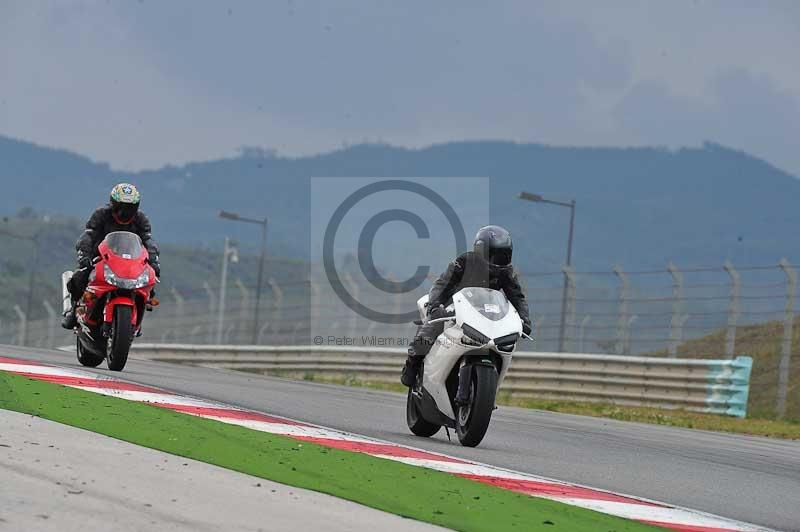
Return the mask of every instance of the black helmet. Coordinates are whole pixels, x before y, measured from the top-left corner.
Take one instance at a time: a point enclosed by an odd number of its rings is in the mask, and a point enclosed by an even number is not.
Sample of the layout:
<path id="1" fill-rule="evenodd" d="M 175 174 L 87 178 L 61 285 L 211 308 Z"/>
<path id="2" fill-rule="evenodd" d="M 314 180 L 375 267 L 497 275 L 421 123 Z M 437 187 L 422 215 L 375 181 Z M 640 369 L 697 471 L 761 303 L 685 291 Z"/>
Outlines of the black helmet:
<path id="1" fill-rule="evenodd" d="M 491 264 L 498 266 L 507 266 L 511 264 L 512 259 L 513 245 L 510 233 L 505 229 L 499 226 L 494 225 L 490 225 L 480 229 L 475 236 L 474 245 L 474 252 Z"/>
<path id="2" fill-rule="evenodd" d="M 126 225 L 132 222 L 138 211 L 140 200 L 140 194 L 134 185 L 127 183 L 120 183 L 113 188 L 110 194 L 110 204 L 112 215 L 118 224 Z"/>

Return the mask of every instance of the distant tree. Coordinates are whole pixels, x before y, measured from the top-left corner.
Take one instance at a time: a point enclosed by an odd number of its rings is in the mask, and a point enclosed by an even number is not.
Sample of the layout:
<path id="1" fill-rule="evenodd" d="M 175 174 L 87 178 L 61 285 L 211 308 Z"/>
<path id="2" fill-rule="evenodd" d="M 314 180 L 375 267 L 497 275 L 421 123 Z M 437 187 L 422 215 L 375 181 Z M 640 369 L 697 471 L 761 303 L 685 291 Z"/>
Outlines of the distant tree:
<path id="1" fill-rule="evenodd" d="M 37 218 L 38 216 L 34 208 L 29 206 L 25 206 L 18 211 L 16 215 L 19 218 L 25 220 L 29 220 Z"/>
<path id="2" fill-rule="evenodd" d="M 241 146 L 238 150 L 242 158 L 253 159 L 272 159 L 277 157 L 277 150 L 272 148 L 268 148 L 257 146 Z"/>
<path id="3" fill-rule="evenodd" d="M 18 277 L 24 274 L 26 270 L 25 265 L 21 260 L 15 259 L 9 259 L 5 261 L 3 265 L 6 272 L 10 277 Z"/>

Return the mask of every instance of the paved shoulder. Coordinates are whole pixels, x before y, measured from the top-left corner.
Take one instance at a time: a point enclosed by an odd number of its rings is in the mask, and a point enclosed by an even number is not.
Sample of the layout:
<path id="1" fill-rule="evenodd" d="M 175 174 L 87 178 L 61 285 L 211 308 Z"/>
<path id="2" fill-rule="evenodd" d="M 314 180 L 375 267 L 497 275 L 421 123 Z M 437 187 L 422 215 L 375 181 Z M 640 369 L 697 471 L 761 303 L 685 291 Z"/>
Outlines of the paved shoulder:
<path id="1" fill-rule="evenodd" d="M 291 487 L 188 459 L 145 448 L 72 427 L 14 412 L 0 411 L 0 530 L 50 530 L 62 532 L 93 530 L 133 531 L 153 529 L 172 531 L 234 530 L 241 531 L 310 529 L 342 531 L 417 531 L 442 529 L 399 517 L 330 496 Z"/>

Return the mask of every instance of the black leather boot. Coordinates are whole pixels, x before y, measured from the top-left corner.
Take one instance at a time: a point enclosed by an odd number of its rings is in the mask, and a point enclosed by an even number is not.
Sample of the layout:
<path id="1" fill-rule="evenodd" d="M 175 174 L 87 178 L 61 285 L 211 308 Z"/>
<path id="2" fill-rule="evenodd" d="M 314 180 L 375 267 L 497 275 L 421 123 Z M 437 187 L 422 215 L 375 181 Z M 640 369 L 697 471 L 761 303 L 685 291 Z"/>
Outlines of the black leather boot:
<path id="1" fill-rule="evenodd" d="M 75 312 L 75 308 L 74 306 L 65 313 L 61 323 L 61 326 L 65 329 L 70 330 L 74 329 L 77 325 L 77 317 Z"/>
<path id="2" fill-rule="evenodd" d="M 401 375 L 401 383 L 409 388 L 413 387 L 416 381 L 418 372 L 422 361 L 422 357 L 409 355 L 407 359 Z"/>

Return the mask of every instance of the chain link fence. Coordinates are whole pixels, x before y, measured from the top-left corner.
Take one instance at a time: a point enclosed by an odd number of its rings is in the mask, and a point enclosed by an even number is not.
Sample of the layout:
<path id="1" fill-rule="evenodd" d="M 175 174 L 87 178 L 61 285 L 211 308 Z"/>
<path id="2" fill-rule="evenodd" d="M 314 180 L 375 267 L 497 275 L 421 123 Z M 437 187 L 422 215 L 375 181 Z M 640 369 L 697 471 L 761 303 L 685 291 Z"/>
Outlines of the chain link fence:
<path id="1" fill-rule="evenodd" d="M 787 400 L 797 402 L 797 369 L 790 366 L 791 357 L 798 344 L 793 335 L 797 284 L 795 269 L 786 260 L 774 265 L 736 267 L 728 262 L 715 267 L 683 268 L 671 263 L 659 270 L 627 271 L 620 266 L 611 271 L 580 272 L 567 269 L 561 272 L 521 273 L 520 278 L 527 291 L 535 326 L 536 343 L 525 342 L 524 351 L 555 352 L 562 344 L 564 352 L 715 358 L 730 358 L 743 353 L 755 358 L 753 385 L 777 390 L 773 405 L 779 416 L 786 412 Z M 241 282 L 233 269 L 227 283 L 225 301 L 220 304 L 220 283 L 206 282 L 190 289 L 159 288 L 160 306 L 146 316 L 142 333 L 148 342 L 161 343 L 287 345 L 340 345 L 406 347 L 417 330 L 412 323 L 383 323 L 362 317 L 342 304 L 322 272 L 305 270 L 288 279 L 267 279 L 262 288 L 260 322 L 254 322 L 257 286 Z M 0 343 L 47 348 L 75 343 L 74 336 L 59 328 L 60 301 L 40 301 L 49 318 L 27 321 L 23 307 L 14 305 L 14 318 L 0 320 Z M 417 299 L 428 291 L 431 280 L 411 292 L 389 295 L 359 275 L 343 275 L 342 287 L 371 310 L 394 315 L 415 310 Z"/>

